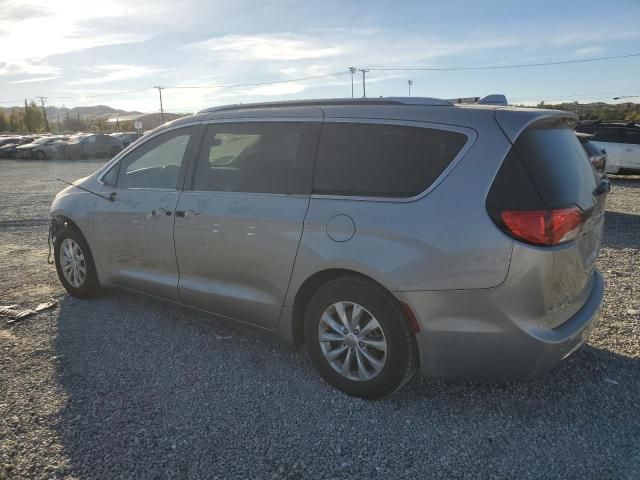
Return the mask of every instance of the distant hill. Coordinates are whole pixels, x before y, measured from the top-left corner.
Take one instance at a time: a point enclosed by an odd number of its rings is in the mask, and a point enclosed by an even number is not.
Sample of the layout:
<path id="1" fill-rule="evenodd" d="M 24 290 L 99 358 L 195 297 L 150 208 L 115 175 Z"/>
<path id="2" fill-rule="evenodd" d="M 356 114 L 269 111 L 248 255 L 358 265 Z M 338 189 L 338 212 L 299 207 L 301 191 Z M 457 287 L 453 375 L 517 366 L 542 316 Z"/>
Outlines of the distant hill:
<path id="1" fill-rule="evenodd" d="M 49 106 L 45 108 L 49 121 L 56 121 L 59 117 L 61 121 L 66 118 L 68 113 L 69 118 L 78 118 L 78 114 L 82 120 L 94 120 L 94 119 L 111 117 L 115 115 L 120 115 L 137 114 L 142 113 L 137 111 L 128 111 L 120 109 L 115 109 L 105 105 L 77 107 L 72 108 Z M 12 107 L 0 107 L 0 111 L 3 111 L 7 117 L 12 110 L 24 110 L 24 106 L 16 106 Z"/>

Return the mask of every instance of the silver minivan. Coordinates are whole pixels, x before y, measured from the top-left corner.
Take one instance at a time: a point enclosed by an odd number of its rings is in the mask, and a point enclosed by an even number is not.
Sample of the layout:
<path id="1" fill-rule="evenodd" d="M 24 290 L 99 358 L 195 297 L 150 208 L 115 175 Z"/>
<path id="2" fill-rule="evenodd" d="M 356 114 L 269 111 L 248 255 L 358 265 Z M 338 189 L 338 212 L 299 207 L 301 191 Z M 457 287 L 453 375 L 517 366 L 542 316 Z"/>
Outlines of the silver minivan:
<path id="1" fill-rule="evenodd" d="M 84 298 L 110 286 L 132 290 L 262 328 L 297 344 L 305 344 L 316 370 L 328 383 L 351 395 L 373 399 L 388 395 L 406 384 L 418 369 L 428 377 L 448 378 L 528 379 L 546 373 L 586 341 L 603 299 L 603 278 L 595 269 L 602 233 L 607 181 L 598 177 L 571 128 L 576 119 L 566 112 L 485 105 L 456 105 L 444 100 L 413 97 L 286 102 L 214 108 L 168 123 L 139 139 L 96 172 L 57 194 L 51 209 L 55 261 L 60 281 L 71 295 Z"/>

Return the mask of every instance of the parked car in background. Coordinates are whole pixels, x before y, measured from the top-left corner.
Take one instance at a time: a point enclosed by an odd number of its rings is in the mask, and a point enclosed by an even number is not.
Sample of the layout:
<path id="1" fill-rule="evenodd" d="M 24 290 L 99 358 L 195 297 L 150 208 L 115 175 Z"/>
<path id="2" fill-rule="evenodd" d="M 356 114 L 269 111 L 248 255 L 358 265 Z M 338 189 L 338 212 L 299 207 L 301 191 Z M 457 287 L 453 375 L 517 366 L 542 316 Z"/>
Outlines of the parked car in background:
<path id="1" fill-rule="evenodd" d="M 16 158 L 17 154 L 19 153 L 18 148 L 19 146 L 24 145 L 30 143 L 35 140 L 38 136 L 25 136 L 14 142 L 3 145 L 0 149 L 0 158 Z"/>
<path id="2" fill-rule="evenodd" d="M 110 135 L 120 140 L 125 148 L 127 147 L 136 140 L 142 136 L 136 132 L 117 132 Z"/>
<path id="3" fill-rule="evenodd" d="M 25 158 L 43 160 L 49 158 L 59 158 L 57 149 L 53 145 L 61 141 L 70 139 L 69 137 L 50 136 L 39 138 L 29 143 L 18 146 L 16 154 L 17 158 Z"/>
<path id="4" fill-rule="evenodd" d="M 606 173 L 640 172 L 640 125 L 633 123 L 591 121 L 591 122 L 579 122 L 574 129 L 578 132 L 593 134 L 591 141 L 597 148 L 606 149 L 607 157 Z"/>
<path id="5" fill-rule="evenodd" d="M 96 172 L 57 194 L 50 211 L 58 279 L 72 296 L 87 297 L 108 286 L 124 287 L 255 326 L 306 347 L 317 371 L 330 384 L 351 395 L 377 399 L 404 386 L 418 368 L 428 377 L 457 378 L 526 379 L 543 375 L 578 349 L 590 334 L 603 298 L 604 282 L 596 267 L 603 229 L 607 182 L 598 180 L 571 126 L 576 117 L 567 112 L 486 105 L 455 105 L 445 100 L 414 97 L 320 100 L 212 108 L 159 127 Z"/>
<path id="6" fill-rule="evenodd" d="M 74 137 L 62 145 L 64 158 L 72 160 L 88 158 L 112 158 L 124 149 L 122 142 L 118 139 L 109 135 L 103 134 L 90 134 Z"/>
<path id="7" fill-rule="evenodd" d="M 586 133 L 576 132 L 576 134 L 582 146 L 586 151 L 590 161 L 596 171 L 601 177 L 606 174 L 605 169 L 606 171 L 607 154 L 606 149 L 597 147 L 591 140 L 594 136 Z"/>
<path id="8" fill-rule="evenodd" d="M 0 139 L 0 147 L 10 144 L 13 144 L 20 141 L 22 137 L 3 137 L 1 138 Z"/>

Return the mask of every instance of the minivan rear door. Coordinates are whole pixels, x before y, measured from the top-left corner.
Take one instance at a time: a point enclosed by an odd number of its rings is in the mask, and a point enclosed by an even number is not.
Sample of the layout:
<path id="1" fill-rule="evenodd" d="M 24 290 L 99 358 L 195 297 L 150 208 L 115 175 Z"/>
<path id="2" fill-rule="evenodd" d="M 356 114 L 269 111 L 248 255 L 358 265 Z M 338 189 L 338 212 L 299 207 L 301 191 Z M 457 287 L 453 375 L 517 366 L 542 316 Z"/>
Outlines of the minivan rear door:
<path id="1" fill-rule="evenodd" d="M 321 119 L 311 119 L 291 121 L 248 120 L 205 124 L 200 149 L 176 209 L 174 235 L 179 274 L 179 295 L 182 303 L 223 316 L 273 329 L 279 318 L 302 234 L 303 223 L 309 205 L 312 165 Z"/>
<path id="2" fill-rule="evenodd" d="M 539 203 L 535 208 L 557 211 L 578 207 L 581 213 L 581 223 L 579 233 L 572 240 L 549 248 L 553 256 L 553 275 L 545 284 L 547 291 L 547 306 L 550 310 L 567 309 L 577 310 L 587 297 L 601 242 L 603 231 L 605 198 L 608 191 L 608 181 L 597 175 L 584 149 L 571 129 L 568 119 L 541 119 L 524 130 L 514 142 L 512 154 L 516 155 L 533 182 Z"/>

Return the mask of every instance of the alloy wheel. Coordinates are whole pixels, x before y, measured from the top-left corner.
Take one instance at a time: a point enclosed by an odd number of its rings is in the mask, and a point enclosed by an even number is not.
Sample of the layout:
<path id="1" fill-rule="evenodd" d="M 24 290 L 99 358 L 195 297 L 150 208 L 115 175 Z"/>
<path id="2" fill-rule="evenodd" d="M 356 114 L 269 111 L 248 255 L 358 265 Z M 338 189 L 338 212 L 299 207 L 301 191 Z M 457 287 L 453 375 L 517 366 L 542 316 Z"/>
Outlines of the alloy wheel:
<path id="1" fill-rule="evenodd" d="M 332 368 L 347 379 L 355 381 L 367 381 L 373 379 L 382 371 L 387 359 L 387 342 L 383 329 L 375 317 L 365 308 L 357 303 L 346 301 L 342 301 L 330 305 L 321 316 L 318 328 L 318 339 L 323 355 Z"/>

